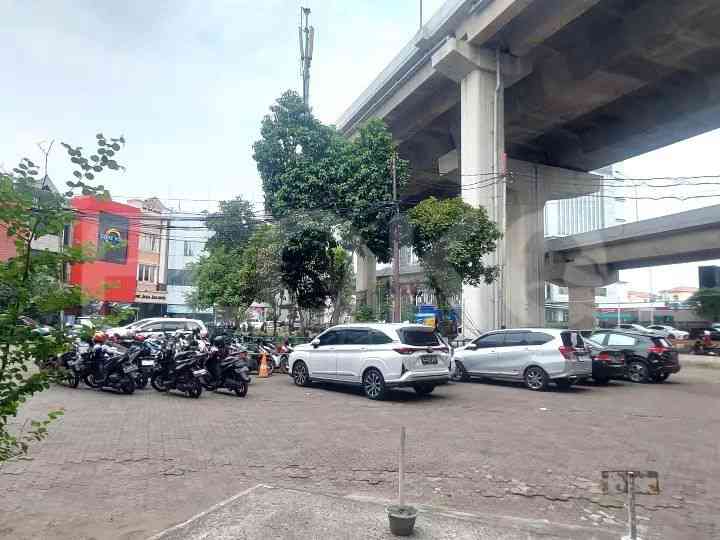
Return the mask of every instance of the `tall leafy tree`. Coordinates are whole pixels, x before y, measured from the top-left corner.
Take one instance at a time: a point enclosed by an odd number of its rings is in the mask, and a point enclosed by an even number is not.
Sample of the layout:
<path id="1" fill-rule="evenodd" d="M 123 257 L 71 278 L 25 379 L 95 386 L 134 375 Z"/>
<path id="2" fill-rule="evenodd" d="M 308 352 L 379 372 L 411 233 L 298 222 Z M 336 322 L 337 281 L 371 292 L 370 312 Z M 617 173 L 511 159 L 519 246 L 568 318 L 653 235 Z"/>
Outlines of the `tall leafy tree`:
<path id="1" fill-rule="evenodd" d="M 720 288 L 704 288 L 697 291 L 692 297 L 688 299 L 688 304 L 692 305 L 699 316 L 705 319 L 713 322 L 720 321 Z"/>
<path id="2" fill-rule="evenodd" d="M 15 241 L 17 255 L 0 265 L 0 462 L 27 452 L 30 443 L 47 436 L 47 425 L 62 412 L 53 410 L 44 420 L 32 420 L 29 430 L 13 429 L 11 421 L 17 414 L 22 403 L 38 392 L 48 388 L 53 373 L 44 370 L 32 371 L 29 365 L 34 361 L 40 363 L 64 351 L 68 340 L 59 329 L 49 335 L 42 335 L 23 323 L 21 317 L 30 313 L 41 316 L 52 316 L 61 310 L 80 305 L 82 298 L 79 288 L 64 283 L 63 276 L 66 265 L 87 260 L 80 249 L 68 248 L 60 253 L 32 250 L 34 240 L 49 235 L 62 235 L 65 228 L 73 223 L 74 215 L 63 196 L 51 190 L 47 172 L 47 161 L 52 145 L 45 152 L 44 164 L 40 166 L 25 158 L 10 172 L 0 172 L 0 228 Z M 83 194 L 107 198 L 108 192 L 102 185 L 96 186 L 90 183 L 101 173 L 122 168 L 114 158 L 124 142 L 123 138 L 107 138 L 101 133 L 96 135 L 96 150 L 88 156 L 81 147 L 62 144 L 74 167 L 72 180 L 67 182 L 71 196 L 76 190 Z"/>
<path id="3" fill-rule="evenodd" d="M 474 208 L 458 198 L 440 200 L 431 197 L 424 200 L 408 212 L 407 240 L 413 248 L 426 272 L 430 286 L 434 289 L 441 305 L 446 305 L 449 297 L 460 292 L 463 284 L 476 286 L 485 283 L 492 283 L 498 275 L 498 267 L 483 263 L 483 258 L 494 251 L 501 234 L 496 224 L 489 219 L 484 208 Z"/>
<path id="4" fill-rule="evenodd" d="M 234 250 L 241 249 L 248 241 L 256 229 L 261 223 L 253 208 L 252 203 L 240 197 L 234 199 L 220 202 L 218 212 L 210 214 L 206 219 L 207 226 L 214 234 L 207 243 L 206 247 L 211 251 L 216 248 L 223 248 L 227 250 Z"/>
<path id="5" fill-rule="evenodd" d="M 332 127 L 323 124 L 315 118 L 296 93 L 287 92 L 278 99 L 262 122 L 260 139 L 254 145 L 254 157 L 262 180 L 268 211 L 276 218 L 294 217 L 311 211 L 317 220 L 324 219 L 325 225 L 341 233 L 347 242 L 367 245 L 380 261 L 387 262 L 391 257 L 390 232 L 393 204 L 392 158 L 395 151 L 391 135 L 380 120 L 372 120 L 361 129 L 358 138 L 347 140 Z M 398 189 L 402 189 L 408 178 L 408 164 L 405 160 L 395 159 Z"/>

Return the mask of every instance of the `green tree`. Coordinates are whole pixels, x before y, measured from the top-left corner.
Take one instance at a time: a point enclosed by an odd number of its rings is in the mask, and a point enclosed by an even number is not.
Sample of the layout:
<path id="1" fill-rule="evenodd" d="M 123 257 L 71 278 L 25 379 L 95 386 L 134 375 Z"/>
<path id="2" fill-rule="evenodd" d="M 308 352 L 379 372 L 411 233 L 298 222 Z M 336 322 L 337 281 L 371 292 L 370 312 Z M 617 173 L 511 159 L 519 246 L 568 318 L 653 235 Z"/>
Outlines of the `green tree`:
<path id="1" fill-rule="evenodd" d="M 451 296 L 460 292 L 463 284 L 476 286 L 482 283 L 491 284 L 498 276 L 498 267 L 484 264 L 483 258 L 494 251 L 501 234 L 496 224 L 489 219 L 484 208 L 474 208 L 463 202 L 459 197 L 441 200 L 431 197 L 422 201 L 408 213 L 408 231 L 406 235 L 407 240 L 413 248 L 426 272 L 430 286 L 435 290 L 439 305 L 446 306 L 448 300 Z"/>
<path id="2" fill-rule="evenodd" d="M 36 239 L 49 235 L 59 235 L 74 221 L 74 215 L 63 196 L 52 191 L 47 173 L 47 160 L 53 144 L 45 152 L 44 163 L 42 167 L 25 158 L 10 172 L 0 172 L 0 226 L 15 243 L 17 255 L 0 264 L 0 389 L 0 462 L 26 453 L 30 442 L 46 437 L 48 424 L 63 412 L 54 410 L 44 420 L 31 420 L 29 430 L 13 428 L 10 420 L 16 416 L 21 405 L 34 394 L 48 388 L 53 372 L 31 370 L 32 361 L 41 363 L 66 349 L 67 339 L 59 329 L 46 337 L 21 322 L 21 317 L 31 312 L 41 316 L 55 315 L 60 310 L 80 305 L 83 298 L 79 289 L 63 282 L 66 265 L 87 260 L 80 249 L 68 248 L 60 253 L 34 251 L 31 246 Z M 86 158 L 82 148 L 62 143 L 74 167 L 74 180 L 68 182 L 70 196 L 76 189 L 84 195 L 108 197 L 108 192 L 102 185 L 93 186 L 88 183 L 107 169 L 116 170 L 122 168 L 114 158 L 124 142 L 123 138 L 113 139 L 98 133 L 96 137 L 97 150 Z"/>
<path id="3" fill-rule="evenodd" d="M 694 307 L 696 313 L 702 318 L 712 322 L 720 321 L 720 288 L 704 288 L 697 291 L 692 297 L 688 299 L 688 304 Z"/>
<path id="4" fill-rule="evenodd" d="M 390 226 L 393 214 L 392 191 L 392 157 L 395 152 L 391 135 L 380 120 L 372 120 L 362 127 L 358 137 L 350 142 L 330 126 L 326 126 L 316 119 L 295 92 L 287 92 L 278 99 L 262 122 L 260 139 L 254 145 L 254 157 L 262 180 L 267 208 L 274 218 L 298 219 L 298 215 L 311 213 L 314 219 L 343 237 L 344 242 L 353 246 L 365 244 L 381 262 L 386 262 L 391 258 L 390 239 Z M 407 161 L 396 159 L 396 172 L 399 190 L 407 183 L 409 167 Z"/>
<path id="5" fill-rule="evenodd" d="M 207 243 L 207 249 L 211 250 L 222 247 L 227 250 L 237 250 L 242 248 L 248 241 L 260 223 L 254 211 L 251 203 L 240 196 L 234 199 L 220 202 L 218 212 L 208 215 L 206 219 L 207 227 L 214 233 Z"/>
<path id="6" fill-rule="evenodd" d="M 186 301 L 192 306 L 199 309 L 214 308 L 229 309 L 238 325 L 244 320 L 246 312 L 255 298 L 256 292 L 256 285 L 254 281 L 254 275 L 243 262 L 243 252 L 239 250 L 230 250 L 220 246 L 200 258 L 197 262 L 190 265 L 195 286 L 195 290 L 186 297 Z"/>

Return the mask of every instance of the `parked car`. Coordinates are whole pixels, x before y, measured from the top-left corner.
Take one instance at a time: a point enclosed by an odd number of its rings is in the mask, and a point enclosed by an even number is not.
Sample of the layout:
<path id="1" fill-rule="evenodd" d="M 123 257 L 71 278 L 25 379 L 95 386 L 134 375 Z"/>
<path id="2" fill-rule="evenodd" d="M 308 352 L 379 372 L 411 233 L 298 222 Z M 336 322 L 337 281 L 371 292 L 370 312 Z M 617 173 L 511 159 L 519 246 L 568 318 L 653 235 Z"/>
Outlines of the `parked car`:
<path id="1" fill-rule="evenodd" d="M 116 335 L 122 338 L 134 335 L 142 335 L 146 337 L 159 336 L 169 332 L 174 332 L 178 330 L 189 331 L 199 330 L 207 332 L 207 329 L 202 321 L 197 319 L 175 318 L 150 318 L 134 322 L 123 327 L 113 328 L 106 330 L 107 335 Z"/>
<path id="2" fill-rule="evenodd" d="M 467 380 L 472 377 L 518 381 L 523 381 L 528 388 L 536 391 L 545 390 L 551 381 L 561 388 L 569 388 L 574 382 L 592 376 L 592 361 L 579 331 L 538 328 L 529 329 L 509 329 L 490 332 L 482 335 L 463 347 L 458 348 L 454 354 L 455 364 L 462 380 Z"/>
<path id="3" fill-rule="evenodd" d="M 599 384 L 606 384 L 612 379 L 622 379 L 628 376 L 626 358 L 624 352 L 621 350 L 610 349 L 595 341 L 591 337 L 584 340 L 586 346 L 592 358 L 592 377 L 595 382 Z"/>
<path id="4" fill-rule="evenodd" d="M 329 381 L 362 386 L 365 396 L 376 401 L 385 397 L 389 388 L 398 387 L 412 387 L 420 395 L 430 394 L 437 385 L 448 383 L 449 377 L 450 351 L 431 327 L 414 324 L 358 324 L 332 326 L 307 344 L 298 345 L 289 356 L 289 372 L 295 384 L 302 387 L 316 381 Z"/>
<path id="5" fill-rule="evenodd" d="M 21 324 L 31 329 L 33 333 L 44 336 L 51 334 L 53 332 L 53 328 L 46 325 L 42 325 L 33 319 L 29 317 L 20 315 L 18 319 Z"/>
<path id="6" fill-rule="evenodd" d="M 665 381 L 671 374 L 679 372 L 681 368 L 678 353 L 667 338 L 657 335 L 649 335 L 645 333 L 610 330 L 601 330 L 593 333 L 590 340 L 601 345 L 604 349 L 622 351 L 626 357 L 627 369 L 627 376 L 631 381 L 639 383 Z"/>
<path id="7" fill-rule="evenodd" d="M 653 335 L 661 335 L 667 338 L 667 332 L 654 330 L 639 324 L 635 324 L 623 323 L 625 324 L 620 324 L 614 327 L 613 330 L 627 331 Z"/>
<path id="8" fill-rule="evenodd" d="M 664 334 L 667 338 L 673 339 L 684 340 L 689 338 L 689 332 L 683 331 L 675 328 L 671 326 L 663 325 L 651 325 L 647 327 L 647 328 L 656 332 Z"/>

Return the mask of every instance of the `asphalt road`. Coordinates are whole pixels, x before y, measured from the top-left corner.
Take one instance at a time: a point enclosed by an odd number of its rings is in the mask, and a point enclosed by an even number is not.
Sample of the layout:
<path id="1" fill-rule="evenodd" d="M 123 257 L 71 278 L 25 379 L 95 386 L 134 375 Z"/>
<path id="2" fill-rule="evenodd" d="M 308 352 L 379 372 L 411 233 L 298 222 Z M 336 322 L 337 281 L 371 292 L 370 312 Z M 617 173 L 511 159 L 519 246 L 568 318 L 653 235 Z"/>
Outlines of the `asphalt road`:
<path id="1" fill-rule="evenodd" d="M 206 392 L 198 401 L 175 394 L 159 394 L 150 388 L 130 396 L 56 386 L 32 399 L 23 409 L 23 420 L 62 406 L 67 413 L 51 429 L 50 438 L 34 447 L 29 457 L 0 467 L 0 537 L 16 539 L 144 539 L 258 483 L 330 494 L 371 499 L 390 499 L 396 492 L 398 432 L 403 424 L 408 430 L 407 498 L 414 502 L 457 511 L 512 516 L 621 531 L 626 516 L 621 501 L 599 493 L 600 470 L 632 468 L 659 470 L 662 494 L 638 498 L 642 538 L 699 539 L 720 538 L 720 370 L 692 366 L 662 384 L 640 385 L 617 381 L 606 387 L 580 386 L 569 391 L 532 392 L 516 385 L 478 382 L 452 384 L 437 389 L 432 396 L 421 398 L 409 390 L 397 390 L 384 402 L 370 402 L 356 390 L 339 387 L 297 388 L 283 374 L 253 382 L 247 398 Z"/>

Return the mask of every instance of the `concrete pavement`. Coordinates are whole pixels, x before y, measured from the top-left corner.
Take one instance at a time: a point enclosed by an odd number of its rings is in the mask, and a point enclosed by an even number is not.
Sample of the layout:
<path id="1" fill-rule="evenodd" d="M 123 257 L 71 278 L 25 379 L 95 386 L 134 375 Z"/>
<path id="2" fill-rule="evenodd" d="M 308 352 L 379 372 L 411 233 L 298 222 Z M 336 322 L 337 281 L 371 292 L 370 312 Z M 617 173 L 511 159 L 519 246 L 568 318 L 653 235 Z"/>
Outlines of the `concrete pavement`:
<path id="1" fill-rule="evenodd" d="M 389 531 L 385 508 L 387 503 L 368 497 L 358 498 L 342 497 L 292 489 L 275 488 L 264 485 L 257 485 L 236 495 L 180 524 L 154 536 L 150 540 L 229 540 L 260 539 L 307 540 L 346 539 L 383 540 L 396 538 Z M 582 527 L 552 523 L 541 519 L 532 520 L 509 517 L 471 514 L 421 507 L 412 538 L 440 540 L 565 540 L 569 539 L 600 540 L 618 540 L 620 532 L 598 527 Z"/>

